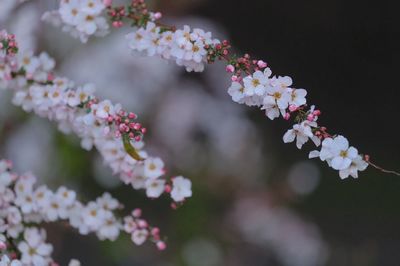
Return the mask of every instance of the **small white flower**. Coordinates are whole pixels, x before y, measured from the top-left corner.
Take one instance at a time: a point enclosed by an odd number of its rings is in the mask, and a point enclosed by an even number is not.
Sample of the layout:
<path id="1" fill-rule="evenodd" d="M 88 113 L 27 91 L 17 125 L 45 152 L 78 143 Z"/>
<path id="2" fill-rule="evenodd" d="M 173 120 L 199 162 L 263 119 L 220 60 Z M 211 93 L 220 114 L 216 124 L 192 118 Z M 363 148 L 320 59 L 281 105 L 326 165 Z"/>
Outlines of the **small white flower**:
<path id="1" fill-rule="evenodd" d="M 245 89 L 241 83 L 237 82 L 232 82 L 232 83 L 228 90 L 229 95 L 231 96 L 233 101 L 239 103 L 243 103 L 243 98 L 246 96 L 244 92 L 245 92 Z"/>
<path id="2" fill-rule="evenodd" d="M 75 259 L 71 259 L 68 265 L 69 266 L 81 266 L 81 265 L 80 261 L 79 261 Z"/>
<path id="3" fill-rule="evenodd" d="M 97 233 L 97 237 L 98 236 L 100 240 L 108 239 L 112 241 L 115 241 L 118 237 L 120 232 L 120 228 L 121 226 L 112 213 L 108 211 L 109 212 L 105 212 L 104 218 L 104 222 L 101 226 Z"/>
<path id="4" fill-rule="evenodd" d="M 359 154 L 357 157 L 353 159 L 349 167 L 345 169 L 339 171 L 339 176 L 343 179 L 348 178 L 346 177 L 351 176 L 355 178 L 358 178 L 358 171 L 363 171 L 368 167 L 368 163 L 362 159 L 362 158 Z"/>
<path id="5" fill-rule="evenodd" d="M 274 98 L 270 97 L 265 97 L 263 101 L 263 105 L 261 109 L 264 110 L 267 117 L 272 120 L 279 117 L 280 113 L 282 112 L 279 108 Z"/>
<path id="6" fill-rule="evenodd" d="M 34 193 L 34 200 L 36 203 L 39 209 L 46 209 L 49 207 L 51 196 L 52 198 L 53 193 L 44 185 L 37 188 Z"/>
<path id="7" fill-rule="evenodd" d="M 292 89 L 290 95 L 289 105 L 293 105 L 297 107 L 306 104 L 306 100 L 305 96 L 307 95 L 307 91 L 303 89 Z"/>
<path id="8" fill-rule="evenodd" d="M 21 66 L 25 69 L 27 73 L 32 74 L 36 72 L 36 71 L 40 66 L 40 61 L 38 58 L 34 57 L 33 58 L 33 53 L 29 52 L 31 53 L 25 53 L 22 57 L 20 61 L 21 61 Z"/>
<path id="9" fill-rule="evenodd" d="M 171 196 L 174 201 L 179 202 L 184 200 L 184 199 L 192 196 L 191 185 L 192 185 L 190 180 L 180 176 L 173 178 L 173 187 L 171 192 Z"/>
<path id="10" fill-rule="evenodd" d="M 90 35 L 94 34 L 98 28 L 98 23 L 100 23 L 102 18 L 97 17 L 93 15 L 87 14 L 82 15 L 84 16 L 78 16 L 77 21 L 78 19 L 77 30 L 85 34 Z"/>
<path id="11" fill-rule="evenodd" d="M 110 210 L 108 211 L 114 210 L 118 208 L 120 204 L 119 204 L 118 200 L 114 199 L 110 194 L 106 192 L 101 197 L 97 198 L 96 203 L 105 210 Z"/>
<path id="12" fill-rule="evenodd" d="M 60 218 L 64 219 L 68 217 L 68 211 L 64 205 L 59 201 L 59 197 L 57 195 L 53 195 L 50 199 L 50 201 L 47 209 L 44 210 L 45 215 L 49 221 L 55 221 L 59 219 Z"/>
<path id="13" fill-rule="evenodd" d="M 45 237 L 45 231 L 40 231 L 36 228 L 26 228 L 24 234 L 24 241 L 21 241 L 18 246 L 18 249 L 21 253 L 21 262 L 25 265 L 48 265 L 50 259 L 50 255 L 53 249 L 53 247 L 49 244 L 44 243 Z"/>
<path id="14" fill-rule="evenodd" d="M 100 118 L 104 119 L 108 118 L 109 115 L 113 115 L 115 114 L 114 107 L 110 101 L 109 100 L 105 100 L 101 102 L 98 105 L 96 113 L 96 116 Z"/>
<path id="15" fill-rule="evenodd" d="M 127 216 L 125 217 L 124 218 L 124 222 L 123 227 L 125 231 L 125 232 L 130 234 L 136 230 L 137 229 L 137 225 L 132 216 Z"/>
<path id="16" fill-rule="evenodd" d="M 100 14 L 105 8 L 105 6 L 101 0 L 84 0 L 82 1 L 81 2 L 81 9 L 84 13 L 95 16 Z"/>
<path id="17" fill-rule="evenodd" d="M 330 138 L 326 138 L 322 143 L 322 146 L 320 154 L 320 158 L 322 161 L 329 160 L 332 168 L 336 170 L 343 170 L 349 167 L 353 159 L 357 158 L 358 152 L 354 147 L 349 147 L 348 140 L 342 136 L 338 136 L 334 139 Z"/>
<path id="18" fill-rule="evenodd" d="M 92 84 L 86 84 L 82 87 L 80 87 L 75 91 L 71 90 L 67 92 L 67 103 L 72 107 L 78 106 L 78 105 L 87 101 L 91 98 L 93 98 L 93 94 L 95 91 L 95 86 Z"/>
<path id="19" fill-rule="evenodd" d="M 266 87 L 269 81 L 268 77 L 266 77 L 264 73 L 260 71 L 256 71 L 252 76 L 248 76 L 243 79 L 245 89 L 245 93 L 247 96 L 251 96 L 255 94 L 258 95 L 262 95 L 266 92 Z"/>
<path id="20" fill-rule="evenodd" d="M 280 109 L 286 109 L 288 106 L 290 99 L 290 94 L 289 90 L 285 87 L 281 86 L 271 86 L 267 87 L 267 93 L 268 95 L 266 96 L 264 102 L 267 98 L 268 99 L 267 101 L 271 101 L 272 100 L 276 101 L 277 105 L 279 108 Z"/>
<path id="21" fill-rule="evenodd" d="M 10 259 L 7 255 L 3 255 L 0 259 L 0 266 L 22 266 L 22 265 L 21 261 L 16 259 L 10 260 Z"/>
<path id="22" fill-rule="evenodd" d="M 303 145 L 307 142 L 310 137 L 318 147 L 320 142 L 318 138 L 312 133 L 312 127 L 316 127 L 318 125 L 314 122 L 304 121 L 300 124 L 293 125 L 293 129 L 288 130 L 283 137 L 283 142 L 288 143 L 293 142 L 296 138 L 296 145 L 298 149 L 301 149 Z"/>
<path id="23" fill-rule="evenodd" d="M 60 15 L 63 22 L 74 26 L 78 25 L 80 18 L 84 15 L 80 7 L 80 1 L 76 0 L 69 0 L 68 2 L 62 1 L 60 7 L 58 11 Z"/>
<path id="24" fill-rule="evenodd" d="M 146 189 L 146 195 L 150 198 L 157 198 L 164 192 L 165 186 L 165 180 L 155 179 L 150 179 L 145 182 Z"/>
<path id="25" fill-rule="evenodd" d="M 144 176 L 151 179 L 155 179 L 163 175 L 164 173 L 164 162 L 159 158 L 148 158 L 144 163 Z"/>
<path id="26" fill-rule="evenodd" d="M 38 57 L 40 61 L 41 69 L 45 72 L 49 72 L 53 70 L 55 66 L 55 60 L 48 55 L 47 53 L 43 52 Z M 47 78 L 47 75 L 46 76 Z"/>
<path id="27" fill-rule="evenodd" d="M 104 209 L 100 208 L 99 207 L 95 202 L 91 202 L 84 208 L 83 213 L 83 217 L 84 223 L 94 230 L 96 230 L 100 227 L 103 222 L 105 216 L 105 212 Z"/>
<path id="28" fill-rule="evenodd" d="M 145 229 L 138 229 L 133 232 L 131 236 L 132 241 L 137 245 L 141 245 L 146 241 L 149 234 L 149 232 Z"/>
<path id="29" fill-rule="evenodd" d="M 60 187 L 59 187 L 56 193 L 56 197 L 58 201 L 59 201 L 61 205 L 68 207 L 73 205 L 75 201 L 76 197 L 76 192 L 72 190 L 68 190 L 66 187 L 62 186 Z"/>

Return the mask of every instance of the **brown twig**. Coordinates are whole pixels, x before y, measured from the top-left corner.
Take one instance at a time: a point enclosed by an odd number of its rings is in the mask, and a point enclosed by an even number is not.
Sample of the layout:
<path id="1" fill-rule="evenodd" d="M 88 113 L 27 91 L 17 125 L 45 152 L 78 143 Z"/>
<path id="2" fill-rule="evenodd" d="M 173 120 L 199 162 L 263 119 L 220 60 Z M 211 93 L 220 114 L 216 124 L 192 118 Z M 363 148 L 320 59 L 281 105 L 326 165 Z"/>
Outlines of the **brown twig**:
<path id="1" fill-rule="evenodd" d="M 384 167 L 381 167 L 370 161 L 370 157 L 369 155 L 365 155 L 364 158 L 367 163 L 371 166 L 380 171 L 385 173 L 392 174 L 399 176 L 400 176 L 400 173 L 392 170 L 388 170 L 383 168 Z"/>

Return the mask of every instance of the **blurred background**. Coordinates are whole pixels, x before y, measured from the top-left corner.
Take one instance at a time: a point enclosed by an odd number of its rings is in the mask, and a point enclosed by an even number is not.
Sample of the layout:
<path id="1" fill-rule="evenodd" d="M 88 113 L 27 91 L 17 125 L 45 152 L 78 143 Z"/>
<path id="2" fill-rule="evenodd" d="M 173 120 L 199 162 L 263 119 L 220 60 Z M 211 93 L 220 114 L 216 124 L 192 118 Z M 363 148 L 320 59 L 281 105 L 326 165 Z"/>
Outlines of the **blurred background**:
<path id="1" fill-rule="evenodd" d="M 307 153 L 282 142 L 282 136 L 290 125 L 284 121 L 270 121 L 259 111 L 233 103 L 227 93 L 229 78 L 221 64 L 212 65 L 203 73 L 189 74 L 174 64 L 137 55 L 130 56 L 124 38 L 129 29 L 115 31 L 105 38 L 97 38 L 84 45 L 59 30 L 39 22 L 43 11 L 57 8 L 57 1 L 43 0 L 29 1 L 17 7 L 14 0 L 0 0 L 0 26 L 16 34 L 23 50 L 46 51 L 58 61 L 57 73 L 75 80 L 79 84 L 90 82 L 96 84 L 99 96 L 122 103 L 125 109 L 136 112 L 149 130 L 146 141 L 150 152 L 166 160 L 170 174 L 179 173 L 191 177 L 195 195 L 176 211 L 169 209 L 169 199 L 163 198 L 149 202 L 143 193 L 122 185 L 103 164 L 96 151 L 88 152 L 81 150 L 77 137 L 63 135 L 48 121 L 25 113 L 10 104 L 10 95 L 0 90 L 0 156 L 13 160 L 19 173 L 30 170 L 53 188 L 63 184 L 80 191 L 81 200 L 94 199 L 106 189 L 129 208 L 141 207 L 151 223 L 157 224 L 168 237 L 168 250 L 160 253 L 151 245 L 135 247 L 126 236 L 115 242 L 99 242 L 95 236 L 83 237 L 56 224 L 47 225 L 49 239 L 55 246 L 54 257 L 64 266 L 71 257 L 80 259 L 83 265 L 235 266 L 400 265 L 400 213 L 397 204 L 400 200 L 400 179 L 371 169 L 362 173 L 359 179 L 340 180 L 337 173 L 318 161 L 307 160 Z M 308 89 L 308 102 L 316 104 L 323 112 L 320 121 L 334 132 L 345 135 L 361 152 L 369 153 L 375 161 L 389 168 L 400 169 L 399 105 L 400 93 L 397 86 L 400 36 L 396 2 L 384 0 L 377 2 L 334 0 L 319 1 L 261 0 L 235 1 L 191 0 L 155 1 L 148 2 L 155 9 L 162 11 L 166 22 L 180 26 L 186 24 L 212 31 L 215 37 L 230 40 L 239 53 L 247 52 L 268 62 L 275 74 L 292 76 L 296 87 Z"/>

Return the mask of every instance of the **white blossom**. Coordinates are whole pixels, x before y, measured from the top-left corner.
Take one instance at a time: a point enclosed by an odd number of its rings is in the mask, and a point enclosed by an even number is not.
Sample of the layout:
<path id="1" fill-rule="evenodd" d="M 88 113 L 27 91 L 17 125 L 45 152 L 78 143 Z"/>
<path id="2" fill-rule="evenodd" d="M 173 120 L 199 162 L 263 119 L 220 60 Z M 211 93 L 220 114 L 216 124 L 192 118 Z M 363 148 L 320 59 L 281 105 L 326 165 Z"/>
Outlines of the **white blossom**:
<path id="1" fill-rule="evenodd" d="M 177 202 L 183 201 L 184 199 L 192 196 L 191 185 L 191 181 L 181 176 L 180 176 L 173 178 L 173 187 L 171 193 L 171 197 Z"/>

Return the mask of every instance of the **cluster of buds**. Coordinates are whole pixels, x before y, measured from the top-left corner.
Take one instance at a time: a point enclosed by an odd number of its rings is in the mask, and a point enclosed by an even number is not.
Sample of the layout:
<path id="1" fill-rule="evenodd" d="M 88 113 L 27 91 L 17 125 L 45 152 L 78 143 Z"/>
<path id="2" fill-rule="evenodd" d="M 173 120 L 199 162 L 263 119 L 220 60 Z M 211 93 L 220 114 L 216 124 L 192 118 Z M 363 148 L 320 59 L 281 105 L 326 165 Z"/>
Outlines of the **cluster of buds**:
<path id="1" fill-rule="evenodd" d="M 113 27 L 118 28 L 123 26 L 123 21 L 122 21 L 126 14 L 126 11 L 124 6 L 114 7 L 116 8 L 111 8 L 111 6 L 108 6 L 109 9 L 108 14 L 111 20 L 112 24 Z"/>
<path id="2" fill-rule="evenodd" d="M 332 138 L 332 135 L 327 132 L 327 128 L 325 127 L 318 127 L 320 128 L 315 128 L 314 131 L 314 135 L 318 137 L 318 138 L 322 140 L 328 138 Z"/>
<path id="3" fill-rule="evenodd" d="M 143 15 L 148 15 L 149 13 L 147 6 L 144 0 L 132 0 L 131 4 L 131 8 L 135 10 L 137 14 L 138 13 L 139 13 Z"/>
<path id="4" fill-rule="evenodd" d="M 248 74 L 254 73 L 254 72 L 263 70 L 267 67 L 267 63 L 261 60 L 251 59 L 250 55 L 249 54 L 245 54 L 244 56 L 237 58 L 233 57 L 228 59 L 228 64 L 226 68 L 226 71 L 233 74 L 231 80 L 234 82 L 238 82 L 242 81 L 242 75 L 243 73 Z"/>
<path id="5" fill-rule="evenodd" d="M 13 55 L 17 53 L 18 52 L 18 48 L 17 43 L 13 34 L 8 34 L 7 32 L 3 31 L 4 32 L 0 32 L 0 50 L 3 50 L 6 54 L 7 55 Z"/>
<path id="6" fill-rule="evenodd" d="M 160 233 L 160 229 L 157 227 L 153 227 L 149 225 L 147 221 L 141 218 L 142 214 L 142 210 L 138 208 L 133 210 L 130 216 L 125 217 L 124 222 L 124 229 L 127 233 L 131 234 L 131 239 L 135 244 L 140 245 L 147 240 L 156 244 L 157 248 L 161 251 L 166 249 L 167 246 L 165 241 L 161 239 Z"/>
<path id="7" fill-rule="evenodd" d="M 207 62 L 210 63 L 214 63 L 218 58 L 218 60 L 227 59 L 230 52 L 231 45 L 230 45 L 229 41 L 225 40 L 215 45 L 205 45 L 205 47 L 204 47 L 207 51 Z"/>
<path id="8" fill-rule="evenodd" d="M 136 114 L 132 112 L 128 112 L 121 110 L 117 114 L 113 116 L 111 114 L 108 118 L 108 123 L 112 123 L 114 122 L 118 129 L 116 132 L 117 137 L 121 137 L 122 135 L 126 135 L 128 136 L 130 140 L 140 141 L 143 137 L 147 130 L 139 123 L 135 122 L 137 116 Z"/>

